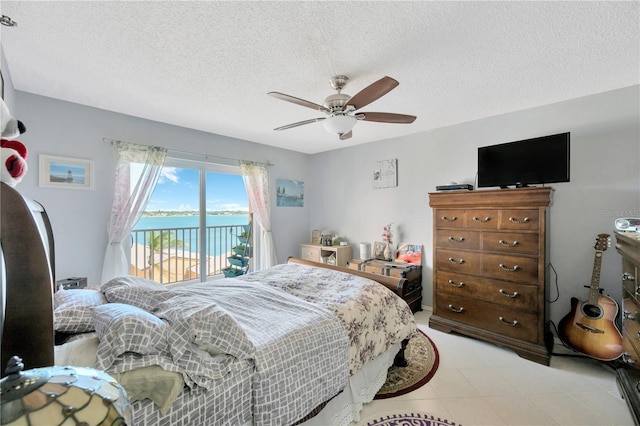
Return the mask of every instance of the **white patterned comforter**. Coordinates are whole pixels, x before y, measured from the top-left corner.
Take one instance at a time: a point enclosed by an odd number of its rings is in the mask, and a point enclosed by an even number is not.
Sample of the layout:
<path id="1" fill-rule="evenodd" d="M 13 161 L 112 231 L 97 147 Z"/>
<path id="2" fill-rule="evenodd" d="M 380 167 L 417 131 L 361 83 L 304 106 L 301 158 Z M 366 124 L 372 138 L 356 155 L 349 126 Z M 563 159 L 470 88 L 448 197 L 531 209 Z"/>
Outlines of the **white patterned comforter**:
<path id="1" fill-rule="evenodd" d="M 251 381 L 251 414 L 256 425 L 279 424 L 292 424 L 341 391 L 349 376 L 394 344 L 412 336 L 417 330 L 409 305 L 384 286 L 364 278 L 332 270 L 297 264 L 281 264 L 264 271 L 251 273 L 243 276 L 176 288 L 169 288 L 137 278 L 127 277 L 103 285 L 102 291 L 109 303 L 126 303 L 151 313 L 168 324 L 166 335 L 168 350 L 143 354 L 125 353 L 118 357 L 106 371 L 115 373 L 150 365 L 159 365 L 166 370 L 181 372 L 194 393 L 216 388 L 231 375 L 238 380 Z M 246 417 L 246 405 L 234 404 L 227 417 L 230 423 Z M 144 336 L 125 336 L 131 342 Z M 231 399 L 246 400 L 246 396 L 242 395 Z"/>
<path id="2" fill-rule="evenodd" d="M 341 321 L 347 332 L 350 344 L 349 349 L 349 369 L 351 374 L 357 371 L 367 362 L 375 358 L 386 350 L 390 346 L 414 335 L 417 329 L 414 317 L 408 305 L 390 290 L 377 282 L 358 276 L 333 270 L 292 263 L 277 265 L 264 271 L 254 272 L 241 277 L 242 281 L 263 283 L 270 285 L 313 304 L 323 307 L 333 312 Z"/>
<path id="3" fill-rule="evenodd" d="M 170 328 L 167 334 L 170 358 L 186 375 L 189 382 L 208 389 L 228 373 L 242 370 L 250 360 L 254 367 L 247 371 L 252 374 L 253 412 L 255 425 L 278 424 L 291 424 L 342 390 L 348 379 L 347 355 L 348 340 L 342 324 L 330 311 L 266 285 L 261 285 L 232 279 L 192 285 L 176 289 L 133 288 L 126 286 L 110 290 L 105 294 L 110 302 L 129 303 L 144 309 L 167 322 Z M 153 356 L 136 357 L 135 367 L 141 367 L 145 359 L 156 361 Z M 123 367 L 117 362 L 114 367 Z"/>

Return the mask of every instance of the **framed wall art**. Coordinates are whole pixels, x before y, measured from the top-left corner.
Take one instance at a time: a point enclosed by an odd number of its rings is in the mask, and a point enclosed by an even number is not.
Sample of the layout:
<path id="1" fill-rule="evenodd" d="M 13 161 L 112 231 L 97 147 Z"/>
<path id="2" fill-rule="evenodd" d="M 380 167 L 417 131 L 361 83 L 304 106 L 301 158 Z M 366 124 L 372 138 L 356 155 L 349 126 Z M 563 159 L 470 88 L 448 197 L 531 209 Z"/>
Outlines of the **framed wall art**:
<path id="1" fill-rule="evenodd" d="M 397 186 L 397 159 L 390 159 L 388 160 L 378 161 L 374 162 L 373 169 L 373 188 L 377 189 L 395 187 Z"/>
<path id="2" fill-rule="evenodd" d="M 46 155 L 39 155 L 39 185 L 42 187 L 68 189 L 81 189 L 88 190 L 94 188 L 94 173 L 92 160 Z"/>
<path id="3" fill-rule="evenodd" d="M 276 183 L 277 201 L 276 205 L 284 207 L 304 207 L 304 182 L 284 179 L 277 179 Z"/>

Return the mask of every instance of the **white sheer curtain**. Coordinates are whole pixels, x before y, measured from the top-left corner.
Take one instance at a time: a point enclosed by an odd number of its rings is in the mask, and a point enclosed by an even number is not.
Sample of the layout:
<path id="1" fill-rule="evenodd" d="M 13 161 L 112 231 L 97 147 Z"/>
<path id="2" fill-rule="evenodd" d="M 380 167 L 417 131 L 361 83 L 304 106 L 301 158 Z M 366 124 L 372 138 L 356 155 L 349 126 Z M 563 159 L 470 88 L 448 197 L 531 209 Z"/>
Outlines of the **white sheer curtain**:
<path id="1" fill-rule="evenodd" d="M 140 217 L 155 187 L 163 165 L 167 150 L 163 148 L 133 144 L 118 141 L 114 143 L 117 149 L 117 160 L 113 201 L 110 220 L 108 227 L 108 239 L 103 266 L 101 283 L 105 283 L 116 276 L 129 275 L 130 271 L 123 243 L 130 243 L 130 233 Z M 132 178 L 139 174 L 138 182 L 132 182 Z"/>
<path id="2" fill-rule="evenodd" d="M 240 167 L 243 178 L 253 213 L 254 221 L 254 238 L 256 250 L 254 257 L 254 270 L 259 271 L 268 268 L 277 264 L 277 259 L 271 229 L 269 180 L 268 165 L 261 163 L 246 161 L 240 161 Z"/>

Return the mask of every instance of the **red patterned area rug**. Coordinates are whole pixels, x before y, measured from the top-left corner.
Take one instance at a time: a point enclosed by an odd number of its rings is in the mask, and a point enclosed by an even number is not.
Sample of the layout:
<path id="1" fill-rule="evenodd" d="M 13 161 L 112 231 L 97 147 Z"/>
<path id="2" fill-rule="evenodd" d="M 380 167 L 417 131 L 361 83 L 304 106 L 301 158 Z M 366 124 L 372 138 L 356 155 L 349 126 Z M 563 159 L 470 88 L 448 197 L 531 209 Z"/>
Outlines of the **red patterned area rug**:
<path id="1" fill-rule="evenodd" d="M 369 426 L 402 426 L 406 425 L 417 426 L 462 426 L 462 425 L 443 419 L 424 413 L 409 413 L 405 414 L 397 413 L 393 413 L 367 419 L 362 424 Z"/>
<path id="2" fill-rule="evenodd" d="M 423 331 L 419 330 L 418 334 L 410 340 L 405 351 L 405 356 L 408 362 L 407 367 L 399 367 L 393 366 L 389 368 L 386 382 L 377 393 L 374 399 L 382 399 L 389 398 L 405 394 L 414 390 L 426 384 L 433 376 L 436 372 L 439 364 L 439 355 L 435 345 Z"/>

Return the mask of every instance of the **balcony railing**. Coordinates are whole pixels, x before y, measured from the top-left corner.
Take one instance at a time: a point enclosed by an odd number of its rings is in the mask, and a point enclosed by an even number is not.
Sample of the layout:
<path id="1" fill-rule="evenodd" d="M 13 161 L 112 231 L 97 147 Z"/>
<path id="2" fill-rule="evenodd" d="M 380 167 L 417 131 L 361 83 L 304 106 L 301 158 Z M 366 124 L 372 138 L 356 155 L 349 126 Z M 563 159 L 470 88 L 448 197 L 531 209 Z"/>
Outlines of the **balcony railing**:
<path id="1" fill-rule="evenodd" d="M 200 249 L 200 232 L 198 227 L 149 229 L 132 230 L 131 263 L 131 275 L 146 278 L 164 284 L 168 284 L 197 279 L 203 281 L 212 276 L 222 274 L 222 270 L 230 265 L 227 257 L 231 255 L 233 246 L 237 245 L 238 237 L 243 231 L 243 225 L 228 225 L 224 226 L 207 226 L 205 232 L 205 253 L 201 256 Z M 201 269 L 202 261 L 205 265 L 205 278 L 202 278 Z"/>

